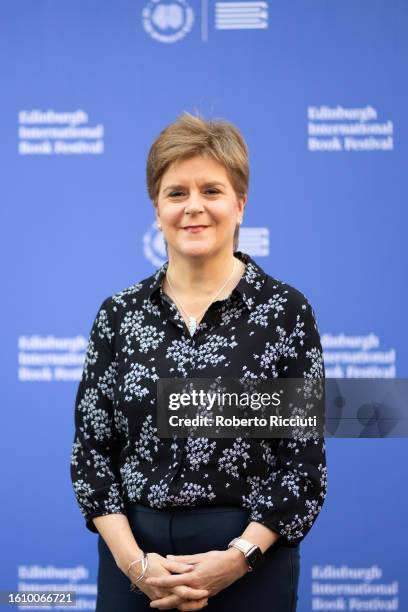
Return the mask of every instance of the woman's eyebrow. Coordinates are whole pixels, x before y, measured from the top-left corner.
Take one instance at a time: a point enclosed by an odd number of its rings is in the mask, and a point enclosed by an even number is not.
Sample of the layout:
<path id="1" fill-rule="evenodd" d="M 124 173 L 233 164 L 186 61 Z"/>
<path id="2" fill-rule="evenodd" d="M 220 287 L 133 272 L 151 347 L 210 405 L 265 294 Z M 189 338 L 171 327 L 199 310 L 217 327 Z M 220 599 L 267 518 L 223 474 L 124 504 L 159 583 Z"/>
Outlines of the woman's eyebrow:
<path id="1" fill-rule="evenodd" d="M 185 188 L 181 185 L 179 185 L 173 184 L 175 185 L 170 185 L 163 190 L 163 193 L 166 193 L 167 191 L 178 190 Z"/>
<path id="2" fill-rule="evenodd" d="M 216 186 L 225 187 L 225 184 L 219 181 L 211 181 L 203 184 L 204 187 L 214 187 Z"/>
<path id="3" fill-rule="evenodd" d="M 202 184 L 203 187 L 214 187 L 216 186 L 225 187 L 225 184 L 219 181 L 208 181 Z M 179 184 L 172 184 L 174 185 L 170 185 L 165 188 L 164 187 L 163 193 L 167 193 L 168 191 L 184 189 L 185 188 L 183 185 Z"/>

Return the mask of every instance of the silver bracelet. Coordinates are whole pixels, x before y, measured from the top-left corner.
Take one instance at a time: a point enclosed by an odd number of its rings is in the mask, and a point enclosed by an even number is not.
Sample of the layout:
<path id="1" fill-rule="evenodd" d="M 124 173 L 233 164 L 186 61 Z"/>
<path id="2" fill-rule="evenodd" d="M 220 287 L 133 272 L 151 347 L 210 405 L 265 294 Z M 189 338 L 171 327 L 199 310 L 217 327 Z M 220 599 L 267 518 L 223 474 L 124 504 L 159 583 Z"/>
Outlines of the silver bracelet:
<path id="1" fill-rule="evenodd" d="M 136 559 L 130 563 L 127 570 L 127 574 L 131 582 L 130 591 L 136 591 L 141 592 L 137 586 L 137 583 L 141 581 L 145 574 L 146 570 L 148 566 L 148 560 L 147 553 L 143 551 L 143 555 L 137 559 Z M 141 562 L 142 568 L 141 574 L 134 580 L 130 577 L 129 572 L 131 567 L 138 562 Z"/>

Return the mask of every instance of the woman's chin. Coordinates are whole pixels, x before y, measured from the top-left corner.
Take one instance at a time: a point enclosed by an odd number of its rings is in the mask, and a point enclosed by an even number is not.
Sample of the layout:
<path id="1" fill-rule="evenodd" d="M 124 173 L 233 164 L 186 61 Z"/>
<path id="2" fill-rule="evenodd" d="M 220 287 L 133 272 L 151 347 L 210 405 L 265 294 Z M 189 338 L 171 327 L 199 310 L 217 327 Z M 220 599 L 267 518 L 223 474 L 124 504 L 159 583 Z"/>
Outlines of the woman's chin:
<path id="1" fill-rule="evenodd" d="M 198 241 L 192 241 L 188 243 L 185 242 L 181 245 L 179 245 L 177 250 L 183 255 L 187 257 L 190 256 L 202 256 L 209 255 L 213 250 L 214 245 L 212 245 L 207 241 L 196 240 Z"/>

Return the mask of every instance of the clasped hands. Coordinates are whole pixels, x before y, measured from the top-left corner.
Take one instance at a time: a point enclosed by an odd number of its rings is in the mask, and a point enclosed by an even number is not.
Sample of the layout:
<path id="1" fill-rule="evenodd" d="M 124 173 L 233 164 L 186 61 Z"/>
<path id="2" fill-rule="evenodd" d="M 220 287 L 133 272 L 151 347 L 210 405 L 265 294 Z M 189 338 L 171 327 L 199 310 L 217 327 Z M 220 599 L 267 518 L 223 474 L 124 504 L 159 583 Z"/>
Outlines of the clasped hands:
<path id="1" fill-rule="evenodd" d="M 203 553 L 188 555 L 168 555 L 164 557 L 155 553 L 148 553 L 148 565 L 145 576 L 137 585 L 151 600 L 150 605 L 153 609 L 165 610 L 176 608 L 183 611 L 190 611 L 202 609 L 208 604 L 208 597 L 213 596 L 223 589 L 227 587 L 247 573 L 248 569 L 247 563 L 242 553 L 234 548 L 222 551 L 214 550 Z"/>

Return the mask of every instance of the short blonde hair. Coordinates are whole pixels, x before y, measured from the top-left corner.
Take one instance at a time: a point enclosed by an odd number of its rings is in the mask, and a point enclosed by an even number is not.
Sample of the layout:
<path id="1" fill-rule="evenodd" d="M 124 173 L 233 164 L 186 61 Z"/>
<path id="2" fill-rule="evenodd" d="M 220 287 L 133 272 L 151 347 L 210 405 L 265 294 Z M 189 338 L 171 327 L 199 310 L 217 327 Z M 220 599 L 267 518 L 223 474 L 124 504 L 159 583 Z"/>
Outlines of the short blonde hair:
<path id="1" fill-rule="evenodd" d="M 154 205 L 156 207 L 162 177 L 172 163 L 199 155 L 207 155 L 224 166 L 237 197 L 241 199 L 247 195 L 249 184 L 249 170 L 248 149 L 245 141 L 238 128 L 228 121 L 221 119 L 208 121 L 201 117 L 184 112 L 172 123 L 162 130 L 152 145 L 148 154 L 146 169 L 146 177 L 148 194 Z M 235 251 L 238 245 L 239 225 L 237 225 L 234 235 L 233 250 Z"/>

